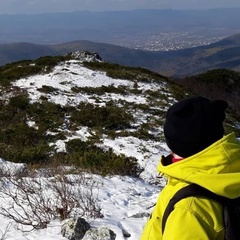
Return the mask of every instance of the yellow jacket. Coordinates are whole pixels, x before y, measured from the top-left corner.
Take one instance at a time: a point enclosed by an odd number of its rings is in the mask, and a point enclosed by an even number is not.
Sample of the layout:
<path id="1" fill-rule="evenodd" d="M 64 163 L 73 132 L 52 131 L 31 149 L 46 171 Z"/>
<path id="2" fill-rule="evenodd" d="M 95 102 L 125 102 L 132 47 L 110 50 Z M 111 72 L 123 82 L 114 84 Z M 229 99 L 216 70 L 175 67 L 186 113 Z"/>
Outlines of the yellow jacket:
<path id="1" fill-rule="evenodd" d="M 240 196 L 240 144 L 236 139 L 234 132 L 221 139 L 202 151 L 190 157 L 172 164 L 164 166 L 162 160 L 158 167 L 159 172 L 165 175 L 168 180 L 167 184 L 164 188 L 159 196 L 157 203 L 142 233 L 141 240 L 219 240 L 224 240 L 224 231 L 222 215 L 222 208 L 219 203 L 203 198 L 190 197 L 182 200 L 177 203 L 173 212 L 169 216 L 165 228 L 163 237 L 161 227 L 163 213 L 169 201 L 178 190 L 190 183 L 195 183 L 204 187 L 220 195 L 230 198 L 235 198 Z"/>

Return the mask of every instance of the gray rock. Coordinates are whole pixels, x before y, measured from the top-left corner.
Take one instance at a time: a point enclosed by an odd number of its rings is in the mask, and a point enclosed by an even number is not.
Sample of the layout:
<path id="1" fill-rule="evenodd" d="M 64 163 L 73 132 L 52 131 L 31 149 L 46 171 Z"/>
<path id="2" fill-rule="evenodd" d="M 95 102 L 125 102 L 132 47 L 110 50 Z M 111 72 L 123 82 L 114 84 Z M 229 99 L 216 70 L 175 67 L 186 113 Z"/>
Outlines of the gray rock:
<path id="1" fill-rule="evenodd" d="M 144 212 L 140 213 L 138 213 L 131 216 L 133 218 L 138 218 L 149 217 L 150 215 L 150 213 Z"/>
<path id="2" fill-rule="evenodd" d="M 86 232 L 90 229 L 90 225 L 82 218 L 78 217 L 80 218 L 75 219 L 71 219 L 67 222 L 62 225 L 61 233 L 63 237 L 65 237 L 69 239 L 70 240 L 79 240 L 83 239 L 84 236 Z"/>
<path id="3" fill-rule="evenodd" d="M 110 229 L 106 227 L 101 227 L 99 228 L 92 228 L 86 232 L 86 233 L 83 239 L 81 240 L 115 240 L 116 238 L 116 234 Z"/>

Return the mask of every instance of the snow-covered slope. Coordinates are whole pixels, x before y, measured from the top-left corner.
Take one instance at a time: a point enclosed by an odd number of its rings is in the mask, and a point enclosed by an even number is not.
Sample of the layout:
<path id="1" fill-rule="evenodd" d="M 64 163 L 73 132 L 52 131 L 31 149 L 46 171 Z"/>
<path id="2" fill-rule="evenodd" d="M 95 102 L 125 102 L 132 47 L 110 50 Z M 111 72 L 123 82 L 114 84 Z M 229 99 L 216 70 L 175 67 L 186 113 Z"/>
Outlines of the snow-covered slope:
<path id="1" fill-rule="evenodd" d="M 164 117 L 150 112 L 162 112 L 162 116 L 170 104 L 176 100 L 170 88 L 169 83 L 164 80 L 139 81 L 138 79 L 114 79 L 107 76 L 106 72 L 99 70 L 92 70 L 84 66 L 82 57 L 75 54 L 72 59 L 62 62 L 56 66 L 51 72 L 44 73 L 21 78 L 13 82 L 12 85 L 26 91 L 32 103 L 37 102 L 41 102 L 43 98 L 51 102 L 65 106 L 75 107 L 82 102 L 103 106 L 112 101 L 121 106 L 122 102 L 130 103 L 129 110 L 134 116 L 133 127 L 124 131 L 128 131 L 128 136 L 117 135 L 114 139 L 105 134 L 102 135 L 101 142 L 97 144 L 102 148 L 112 148 L 115 153 L 135 157 L 143 170 L 139 178 L 135 178 L 127 176 L 108 176 L 102 177 L 94 174 L 94 178 L 103 184 L 99 190 L 98 200 L 101 207 L 104 218 L 98 219 L 91 221 L 91 226 L 107 226 L 113 230 L 117 235 L 116 240 L 122 240 L 126 239 L 122 233 L 123 229 L 132 235 L 128 240 L 135 240 L 139 239 L 142 229 L 147 218 L 143 216 L 136 218 L 132 216 L 137 214 L 150 212 L 153 205 L 161 189 L 161 185 L 164 185 L 164 179 L 157 179 L 158 175 L 156 169 L 160 156 L 168 153 L 167 146 L 159 135 L 162 135 L 162 127 L 159 122 Z M 33 239 L 38 240 L 43 239 L 48 240 L 59 239 L 66 239 L 60 235 L 61 224 L 61 220 L 55 220 L 45 229 L 25 233 L 17 229 L 15 224 L 8 225 L 9 220 L 0 215 L 0 229 L 3 233 L 6 232 L 5 239 L 12 240 L 28 240 Z M 66 152 L 65 144 L 69 139 L 78 138 L 85 141 L 94 134 L 93 130 L 86 126 L 78 126 L 77 130 L 73 130 L 67 127 L 68 116 L 66 116 L 66 120 L 64 124 L 61 128 L 62 132 L 67 136 L 64 140 L 58 139 L 48 144 L 55 147 L 57 152 Z M 130 91 L 125 94 L 121 94 L 112 92 L 108 92 L 98 95 L 98 94 L 81 91 L 77 92 L 73 89 L 87 88 L 85 87 L 98 88 L 104 86 L 123 87 Z M 134 132 L 141 127 L 154 120 L 156 125 L 152 124 L 152 128 L 147 130 L 149 134 L 157 138 L 142 139 L 134 136 Z M 135 103 L 150 106 L 150 111 L 145 112 L 140 109 L 132 107 Z M 12 166 L 11 159 L 6 159 L 0 161 L 0 166 Z M 28 118 L 28 126 L 38 128 L 37 124 L 33 118 Z M 14 93 L 8 92 L 3 94 L 1 98 L 7 98 Z M 149 97 L 154 93 L 161 93 L 161 97 Z M 41 90 L 47 87 L 52 89 L 48 92 Z M 54 134 L 54 131 L 49 131 L 48 134 Z M 133 90 L 137 90 L 138 94 L 134 94 Z M 158 182 L 157 186 L 152 183 Z"/>
<path id="2" fill-rule="evenodd" d="M 105 94 L 96 97 L 92 94 L 81 92 L 77 93 L 72 89 L 77 88 L 88 87 L 97 88 L 102 86 L 125 87 L 129 90 L 134 88 L 135 81 L 126 79 L 114 79 L 106 75 L 106 72 L 96 70 L 92 70 L 83 66 L 83 59 L 77 55 L 74 55 L 75 59 L 63 62 L 56 66 L 51 73 L 35 75 L 19 79 L 12 84 L 27 91 L 32 102 L 40 102 L 42 97 L 46 98 L 51 102 L 65 106 L 76 106 L 82 102 L 87 102 L 95 105 L 102 106 L 111 101 L 120 102 L 121 100 L 129 103 L 144 104 L 149 105 L 153 111 L 158 108 L 164 113 L 169 105 L 175 101 L 174 96 L 170 91 L 167 84 L 164 80 L 161 82 L 152 81 L 148 82 L 137 81 L 137 90 L 142 92 L 142 94 L 135 94 L 130 92 L 124 95 L 120 94 L 106 92 Z M 102 144 L 113 149 L 117 153 L 122 153 L 128 156 L 132 156 L 137 158 L 140 165 L 145 168 L 141 176 L 146 180 L 156 177 L 156 167 L 159 157 L 167 151 L 167 148 L 163 141 L 160 145 L 159 140 L 142 140 L 133 136 L 123 137 L 112 139 L 103 136 Z M 93 134 L 90 129 L 84 126 L 79 126 L 79 130 L 72 132 L 68 131 L 68 139 L 77 138 L 86 139 Z M 154 116 L 136 109 L 134 109 L 135 122 L 134 126 L 138 127 L 145 123 L 149 122 Z M 162 125 L 155 125 L 152 130 L 152 135 L 162 135 Z M 56 146 L 60 152 L 65 150 L 64 141 L 59 140 L 51 144 Z M 147 93 L 152 91 L 153 93 L 158 92 L 162 94 L 163 98 L 152 100 Z M 45 93 L 40 89 L 47 86 L 55 90 L 49 93 Z M 34 127 L 34 121 L 28 122 Z M 156 116 L 159 118 L 163 116 Z"/>

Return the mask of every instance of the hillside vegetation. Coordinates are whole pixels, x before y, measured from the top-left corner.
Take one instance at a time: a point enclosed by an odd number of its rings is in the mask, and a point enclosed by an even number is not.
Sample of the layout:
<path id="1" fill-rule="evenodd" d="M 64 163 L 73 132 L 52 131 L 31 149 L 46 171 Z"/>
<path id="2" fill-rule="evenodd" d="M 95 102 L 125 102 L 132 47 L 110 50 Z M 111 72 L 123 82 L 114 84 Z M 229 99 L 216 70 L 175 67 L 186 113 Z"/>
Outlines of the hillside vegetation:
<path id="1" fill-rule="evenodd" d="M 175 81 L 186 87 L 187 89 L 192 91 L 200 95 L 215 99 L 222 99 L 226 100 L 229 104 L 232 111 L 235 117 L 240 121 L 240 73 L 232 70 L 226 69 L 213 69 L 195 76 L 179 79 Z"/>
<path id="2" fill-rule="evenodd" d="M 147 155 L 149 150 L 144 145 L 144 141 L 149 144 L 156 145 L 160 142 L 164 142 L 162 128 L 166 111 L 173 102 L 190 95 L 199 94 L 213 99 L 218 98 L 226 99 L 230 104 L 226 126 L 227 132 L 237 129 L 236 116 L 239 120 L 239 73 L 225 69 L 212 71 L 190 78 L 186 78 L 175 82 L 154 72 L 141 68 L 128 67 L 101 61 L 98 55 L 85 52 L 83 58 L 72 54 L 63 56 L 43 57 L 32 61 L 27 60 L 5 65 L 0 68 L 0 88 L 1 92 L 0 105 L 0 157 L 6 160 L 30 164 L 35 167 L 58 164 L 74 165 L 81 170 L 89 171 L 94 173 L 127 175 L 138 176 L 141 172 L 141 168 L 135 156 L 127 156 L 117 152 L 112 147 L 105 145 L 106 138 L 112 141 L 127 138 L 130 142 L 140 140 L 139 148 Z M 111 80 L 112 84 L 101 84 L 101 79 L 98 75 Z M 59 142 L 65 145 L 65 150 L 60 150 L 57 146 Z M 81 136 L 78 132 L 83 130 L 87 132 L 88 137 Z M 79 86 L 75 82 L 77 78 L 82 79 Z M 88 85 L 88 81 L 95 79 L 93 83 Z M 31 94 L 35 86 L 36 92 Z M 82 72 L 77 72 L 80 68 Z M 45 79 L 43 84 L 41 79 Z M 21 86 L 16 83 L 21 82 Z M 83 100 L 74 100 L 74 98 Z"/>
<path id="3" fill-rule="evenodd" d="M 145 69 L 127 67 L 100 61 L 82 61 L 70 54 L 65 56 L 43 57 L 33 61 L 23 61 L 5 65 L 0 68 L 0 84 L 1 88 L 0 109 L 0 157 L 6 160 L 30 164 L 35 167 L 52 164 L 59 164 L 74 165 L 80 169 L 103 174 L 113 174 L 139 176 L 141 169 L 135 157 L 115 153 L 114 149 L 104 146 L 104 139 L 116 139 L 120 137 L 141 139 L 145 141 L 162 141 L 161 127 L 163 123 L 165 112 L 171 101 L 183 98 L 187 93 L 183 92 L 181 87 L 171 82 L 165 77 Z M 104 73 L 112 79 L 124 79 L 133 87 L 109 85 L 102 85 L 98 87 L 78 87 L 73 84 L 70 91 L 73 96 L 79 95 L 88 96 L 91 101 L 83 101 L 78 103 L 64 104 L 54 102 L 49 99 L 61 91 L 52 85 L 43 85 L 36 90 L 41 94 L 39 100 L 33 101 L 30 97 L 29 89 L 39 82 L 41 77 L 53 75 L 57 76 L 70 71 L 71 61 L 78 66 L 91 70 L 93 76 L 99 73 Z M 88 130 L 90 136 L 84 140 L 80 137 L 71 137 L 84 126 Z M 25 82 L 33 77 L 36 79 L 27 87 L 19 87 L 13 84 L 19 80 Z M 60 141 L 65 141 L 66 151 L 59 151 L 54 143 Z M 68 81 L 71 85 L 70 75 L 65 75 L 61 83 L 64 88 Z M 63 67 L 59 71 L 53 69 L 64 64 L 70 68 Z M 70 93 L 64 91 L 62 97 L 67 97 Z M 126 100 L 130 97 L 144 100 Z M 77 73 L 71 72 L 72 76 L 78 77 Z M 90 56 L 90 52 L 85 55 Z M 110 97 L 115 95 L 115 99 Z"/>

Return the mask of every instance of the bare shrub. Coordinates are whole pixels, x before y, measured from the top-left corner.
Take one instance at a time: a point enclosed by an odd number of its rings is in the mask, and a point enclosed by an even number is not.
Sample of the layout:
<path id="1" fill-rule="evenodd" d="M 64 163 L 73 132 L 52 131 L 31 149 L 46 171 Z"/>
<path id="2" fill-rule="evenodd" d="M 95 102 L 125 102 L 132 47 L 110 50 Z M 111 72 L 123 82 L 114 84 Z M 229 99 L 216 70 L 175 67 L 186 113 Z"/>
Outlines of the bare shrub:
<path id="1" fill-rule="evenodd" d="M 1 178 L 0 193 L 0 214 L 10 219 L 23 226 L 29 226 L 28 230 L 46 228 L 48 223 L 55 218 L 59 218 L 63 220 L 73 215 L 93 217 L 91 218 L 101 217 L 101 209 L 98 203 L 98 195 L 99 183 L 89 176 L 84 174 L 70 175 L 64 175 L 64 172 L 60 172 L 51 177 L 20 177 L 17 175 L 7 174 Z"/>
<path id="2" fill-rule="evenodd" d="M 10 230 L 10 228 L 12 223 L 10 222 L 9 222 L 6 227 L 3 231 L 1 229 L 0 232 L 0 240 L 6 240 L 7 239 L 6 235 Z"/>
<path id="3" fill-rule="evenodd" d="M 98 196 L 99 182 L 95 181 L 92 176 L 82 173 L 77 175 L 65 175 L 67 176 L 59 175 L 55 176 L 52 180 L 52 184 L 49 185 L 49 187 L 55 195 L 55 199 L 57 204 L 57 210 L 62 220 L 66 219 L 70 214 L 74 214 L 80 216 L 85 216 L 93 218 L 101 217 L 101 208 L 98 202 L 98 198 L 95 196 Z"/>

